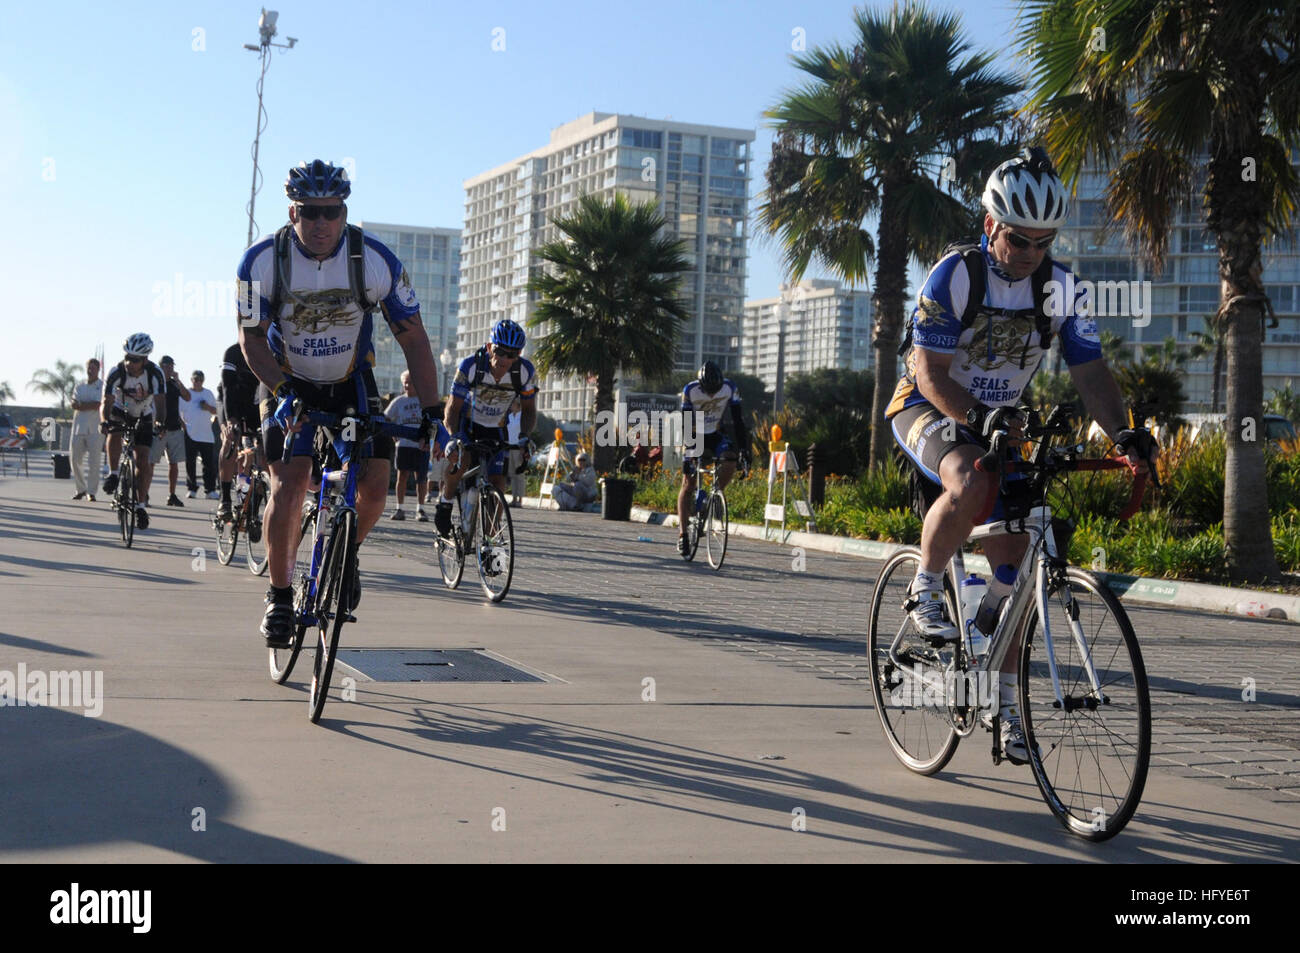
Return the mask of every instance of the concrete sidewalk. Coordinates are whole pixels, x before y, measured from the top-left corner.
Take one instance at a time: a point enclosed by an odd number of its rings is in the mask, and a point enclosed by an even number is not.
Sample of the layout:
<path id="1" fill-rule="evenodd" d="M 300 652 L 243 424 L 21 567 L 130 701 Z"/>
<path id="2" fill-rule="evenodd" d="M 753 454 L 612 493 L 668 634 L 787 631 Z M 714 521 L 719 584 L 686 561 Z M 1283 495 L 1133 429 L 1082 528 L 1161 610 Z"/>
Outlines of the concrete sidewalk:
<path id="1" fill-rule="evenodd" d="M 12 779 L 0 832 L 0 859 L 7 861 L 755 861 L 1294 861 L 1300 808 L 1153 769 L 1139 816 L 1114 842 L 1094 847 L 1070 837 L 1049 814 L 1027 768 L 991 767 L 982 732 L 961 748 L 945 773 L 929 779 L 909 774 L 888 752 L 869 698 L 797 668 L 777 666 L 709 639 L 691 640 L 666 634 L 608 606 L 605 613 L 549 599 L 543 545 L 572 533 L 571 514 L 514 509 L 520 553 L 512 592 L 501 606 L 485 605 L 471 573 L 455 593 L 436 582 L 422 525 L 401 529 L 403 548 L 369 544 L 363 552 L 364 599 L 342 639 L 345 648 L 485 648 L 553 679 L 536 683 L 356 682 L 356 701 L 342 701 L 339 669 L 320 727 L 307 723 L 308 650 L 287 686 L 271 683 L 257 629 L 265 580 L 216 562 L 207 505 L 152 509 L 153 525 L 124 550 L 106 504 L 72 504 L 68 483 L 33 478 L 0 482 L 0 599 L 0 670 L 103 672 L 103 716 L 57 707 L 0 707 L 0 753 Z M 578 553 L 602 580 L 617 579 L 623 567 L 585 542 Z M 581 530 L 597 534 L 615 524 L 588 520 Z M 743 566 L 746 542 L 727 557 Z"/>

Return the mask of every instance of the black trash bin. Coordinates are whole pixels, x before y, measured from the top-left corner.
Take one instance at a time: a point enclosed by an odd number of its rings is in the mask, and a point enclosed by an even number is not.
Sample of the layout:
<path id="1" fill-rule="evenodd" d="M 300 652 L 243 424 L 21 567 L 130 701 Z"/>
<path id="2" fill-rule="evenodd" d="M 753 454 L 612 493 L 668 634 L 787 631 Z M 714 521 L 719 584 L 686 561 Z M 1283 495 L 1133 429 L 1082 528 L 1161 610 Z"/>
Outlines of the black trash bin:
<path id="1" fill-rule="evenodd" d="M 63 453 L 54 453 L 52 455 L 54 478 L 59 479 L 71 479 L 72 475 L 69 456 Z"/>
<path id="2" fill-rule="evenodd" d="M 603 519 L 610 520 L 625 521 L 629 520 L 636 481 L 632 480 L 609 478 L 602 478 L 602 503 L 601 514 Z"/>

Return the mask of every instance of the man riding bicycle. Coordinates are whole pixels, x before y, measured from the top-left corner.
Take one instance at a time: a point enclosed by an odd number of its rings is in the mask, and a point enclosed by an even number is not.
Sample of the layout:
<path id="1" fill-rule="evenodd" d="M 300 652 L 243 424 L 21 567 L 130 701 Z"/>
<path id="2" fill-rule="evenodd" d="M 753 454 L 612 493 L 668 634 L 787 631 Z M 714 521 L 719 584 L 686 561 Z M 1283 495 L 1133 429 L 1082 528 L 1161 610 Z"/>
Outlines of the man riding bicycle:
<path id="1" fill-rule="evenodd" d="M 1089 411 L 1137 472 L 1144 472 L 1158 451 L 1148 431 L 1128 429 L 1123 396 L 1104 360 L 1085 285 L 1067 302 L 1047 289 L 1076 288 L 1069 270 L 1047 257 L 1047 250 L 1068 215 L 1068 195 L 1043 149 L 1033 148 L 998 166 L 988 180 L 981 200 L 986 212 L 981 243 L 947 253 L 927 276 L 911 318 L 911 343 L 906 368 L 886 413 L 896 440 L 915 468 L 929 481 L 934 498 L 923 523 L 919 569 L 909 591 L 910 618 L 919 632 L 929 638 L 955 641 L 959 635 L 944 611 L 943 578 L 946 564 L 986 513 L 987 501 L 998 485 L 999 475 L 975 470 L 975 461 L 987 452 L 994 431 L 1005 430 L 1013 447 L 1022 439 L 1024 422 L 1015 408 L 1056 335 L 1074 384 Z M 999 585 L 990 584 L 990 594 L 1007 592 L 1029 540 L 1025 534 L 988 537 L 982 545 Z M 1017 710 L 1018 682 L 1014 670 L 1000 676 L 1002 743 L 1008 760 L 1025 764 L 1027 752 Z"/>
<path id="2" fill-rule="evenodd" d="M 446 447 L 447 464 L 434 516 L 435 529 L 444 538 L 451 535 L 452 501 L 457 491 L 462 473 L 472 463 L 461 460 L 461 444 L 482 440 L 507 441 L 507 415 L 517 400 L 520 408 L 519 447 L 526 447 L 537 419 L 536 374 L 533 364 L 521 356 L 526 340 L 525 332 L 515 321 L 504 319 L 494 324 L 489 343 L 460 363 L 445 410 L 444 426 L 455 437 Z M 502 450 L 486 463 L 491 483 L 504 493 L 506 484 L 504 466 L 506 451 Z"/>
<path id="3" fill-rule="evenodd" d="M 381 414 L 382 408 L 374 378 L 373 309 L 378 306 L 402 350 L 424 407 L 424 428 L 435 426 L 438 415 L 436 366 L 409 277 L 397 257 L 377 239 L 347 224 L 345 200 L 352 189 L 346 171 L 318 159 L 290 170 L 285 184 L 291 223 L 248 249 L 240 263 L 240 345 L 250 368 L 259 380 L 266 411 L 262 424 L 271 488 L 263 526 L 269 561 L 270 583 L 261 630 L 269 647 L 288 647 L 293 627 L 292 576 L 300 530 L 301 508 L 312 467 L 315 426 L 299 424 L 293 406 L 328 413 Z M 392 438 L 376 437 L 360 453 L 357 504 L 358 546 L 382 515 L 388 490 Z M 290 441 L 290 460 L 282 459 L 286 439 Z"/>
<path id="4" fill-rule="evenodd" d="M 127 338 L 124 344 L 124 359 L 111 370 L 105 379 L 101 407 L 101 432 L 108 434 L 109 474 L 103 485 L 104 493 L 110 496 L 116 491 L 119 480 L 118 473 L 123 441 L 121 427 L 133 428 L 135 433 L 134 451 L 136 480 L 137 522 L 138 529 L 147 529 L 149 522 L 145 504 L 152 477 L 151 448 L 155 431 L 162 434 L 166 412 L 166 384 L 161 369 L 147 358 L 154 346 L 151 337 L 144 333 L 136 333 Z"/>
<path id="5" fill-rule="evenodd" d="M 257 393 L 260 383 L 249 367 L 238 341 L 224 352 L 217 395 L 222 442 L 218 459 L 220 487 L 220 501 L 216 518 L 223 522 L 233 521 L 231 490 L 236 471 L 245 472 L 247 468 L 241 464 L 247 452 L 258 453 L 255 437 L 260 433 L 261 420 L 257 402 Z M 265 467 L 265 459 L 257 461 Z"/>
<path id="6" fill-rule="evenodd" d="M 714 361 L 706 361 L 700 369 L 698 379 L 687 384 L 683 390 L 681 407 L 684 421 L 687 414 L 693 414 L 696 447 L 703 440 L 703 454 L 686 447 L 682 467 L 683 478 L 678 501 L 679 530 L 678 553 L 685 555 L 688 551 L 686 528 L 695 505 L 695 492 L 698 464 L 703 462 L 706 454 L 717 459 L 716 488 L 721 491 L 730 483 L 740 457 L 748 463 L 750 441 L 741 410 L 741 399 L 737 386 L 724 376 Z M 734 443 L 722 432 L 723 411 L 729 408 L 734 438 Z"/>

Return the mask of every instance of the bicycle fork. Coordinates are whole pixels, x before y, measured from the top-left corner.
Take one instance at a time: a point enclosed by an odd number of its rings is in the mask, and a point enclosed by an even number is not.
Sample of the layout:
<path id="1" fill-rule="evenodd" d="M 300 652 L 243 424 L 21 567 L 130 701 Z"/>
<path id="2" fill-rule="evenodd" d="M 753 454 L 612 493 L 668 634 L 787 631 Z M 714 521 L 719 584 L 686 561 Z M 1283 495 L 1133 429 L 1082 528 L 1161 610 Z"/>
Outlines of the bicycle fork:
<path id="1" fill-rule="evenodd" d="M 1038 560 L 1038 584 L 1036 588 L 1036 600 L 1038 615 L 1042 625 L 1044 646 L 1055 699 L 1054 708 L 1067 711 L 1079 705 L 1063 694 L 1058 671 L 1048 610 L 1049 589 L 1053 571 L 1048 557 L 1044 554 Z M 1063 568 L 1059 570 L 1059 599 L 1069 621 L 1070 634 L 1078 651 L 1091 686 L 1090 696 L 1094 701 L 1104 703 L 1108 701 L 1103 693 L 1079 618 L 1079 608 L 1070 588 L 1068 576 Z"/>

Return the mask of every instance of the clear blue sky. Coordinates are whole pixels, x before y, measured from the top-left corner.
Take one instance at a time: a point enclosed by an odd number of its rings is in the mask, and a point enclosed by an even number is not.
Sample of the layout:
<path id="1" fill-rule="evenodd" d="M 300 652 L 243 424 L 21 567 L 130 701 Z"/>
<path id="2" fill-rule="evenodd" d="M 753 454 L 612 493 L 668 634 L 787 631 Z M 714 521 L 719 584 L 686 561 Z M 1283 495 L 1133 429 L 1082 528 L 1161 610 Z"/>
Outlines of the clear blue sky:
<path id="1" fill-rule="evenodd" d="M 183 301 L 168 307 L 158 285 L 229 280 L 245 245 L 256 101 L 257 55 L 241 47 L 257 41 L 258 5 L 184 2 L 117 4 L 7 3 L 0 47 L 0 202 L 8 215 L 0 247 L 6 297 L 0 380 L 12 383 L 19 403 L 42 403 L 26 386 L 34 371 L 62 359 L 82 363 L 101 342 L 112 359 L 129 333 L 147 330 L 185 376 L 197 366 L 213 381 L 221 353 L 236 336 L 231 314 L 186 314 Z M 770 140 L 760 113 L 803 79 L 790 64 L 792 30 L 803 29 L 808 47 L 851 39 L 852 4 L 810 0 L 660 0 L 654 3 L 558 2 L 392 3 L 364 4 L 279 2 L 279 37 L 298 37 L 297 48 L 274 56 L 266 81 L 267 127 L 262 137 L 257 221 L 265 234 L 286 220 L 282 183 L 288 167 L 313 156 L 355 162 L 351 218 L 456 228 L 463 226 L 463 180 L 544 144 L 552 128 L 593 110 L 758 129 L 751 195 L 761 189 Z M 1010 34 L 1015 7 L 1006 0 L 956 5 L 976 46 L 1000 50 Z M 773 295 L 783 276 L 773 247 L 752 244 L 747 298 Z M 493 30 L 504 28 L 505 51 L 492 51 Z"/>

